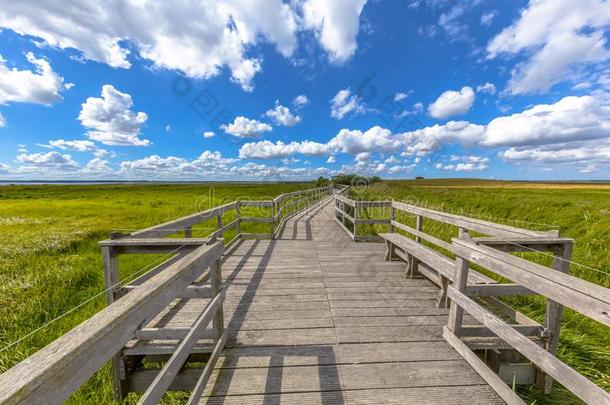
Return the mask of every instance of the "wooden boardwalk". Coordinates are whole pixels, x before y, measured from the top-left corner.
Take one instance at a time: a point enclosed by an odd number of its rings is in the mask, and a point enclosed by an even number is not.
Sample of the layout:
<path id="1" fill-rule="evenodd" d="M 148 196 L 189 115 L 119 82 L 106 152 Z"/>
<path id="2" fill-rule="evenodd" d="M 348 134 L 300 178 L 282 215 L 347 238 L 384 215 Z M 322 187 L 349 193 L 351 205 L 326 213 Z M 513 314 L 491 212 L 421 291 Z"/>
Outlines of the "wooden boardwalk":
<path id="1" fill-rule="evenodd" d="M 447 322 L 448 310 L 434 306 L 438 288 L 426 279 L 404 279 L 405 264 L 400 262 L 384 262 L 385 246 L 377 243 L 353 243 L 334 221 L 332 204 L 312 209 L 286 222 L 277 240 L 243 240 L 228 252 L 223 264 L 223 273 L 228 286 L 225 307 L 225 323 L 230 335 L 224 353 L 218 362 L 201 400 L 201 404 L 277 404 L 281 403 L 332 404 L 416 403 L 421 404 L 490 404 L 503 402 L 475 371 L 442 338 L 442 328 Z M 197 300 L 191 300 L 181 309 L 184 315 L 173 318 L 182 323 Z"/>

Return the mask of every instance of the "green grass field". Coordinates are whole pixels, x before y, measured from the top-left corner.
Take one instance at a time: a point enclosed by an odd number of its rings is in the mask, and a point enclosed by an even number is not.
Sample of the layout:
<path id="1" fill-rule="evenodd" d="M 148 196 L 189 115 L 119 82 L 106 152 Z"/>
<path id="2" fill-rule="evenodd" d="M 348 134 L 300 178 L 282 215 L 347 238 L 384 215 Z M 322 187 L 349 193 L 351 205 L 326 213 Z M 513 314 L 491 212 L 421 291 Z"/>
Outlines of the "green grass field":
<path id="1" fill-rule="evenodd" d="M 527 183 L 456 179 L 449 180 L 385 181 L 352 192 L 352 196 L 364 200 L 389 199 L 399 200 L 430 208 L 524 228 L 542 230 L 559 229 L 562 236 L 576 239 L 572 260 L 603 272 L 597 272 L 582 266 L 572 265 L 570 274 L 610 288 L 610 207 L 610 188 L 609 184 L 547 183 Z M 562 360 L 605 389 L 610 391 L 610 329 L 570 310 L 565 310 L 563 319 L 559 355 Z M 521 394 L 530 401 L 539 404 L 566 404 L 579 403 L 578 399 L 558 385 L 551 396 L 543 397 L 534 389 L 522 389 Z M 505 298 L 508 303 L 540 322 L 544 319 L 545 300 L 540 297 Z M 424 231 L 448 241 L 455 236 L 453 227 L 424 222 Z M 526 258 L 546 265 L 550 265 L 550 257 L 538 254 L 528 254 Z M 371 233 L 384 229 L 370 227 L 361 231 Z"/>
<path id="2" fill-rule="evenodd" d="M 14 186 L 0 187 L 0 346 L 5 346 L 103 290 L 102 262 L 97 242 L 107 238 L 109 231 L 129 232 L 237 199 L 268 199 L 285 192 L 312 187 L 312 183 L 290 184 L 194 184 L 174 185 Z M 523 227 L 542 229 L 559 228 L 562 236 L 576 238 L 573 261 L 610 272 L 610 187 L 606 185 L 520 183 L 459 180 L 381 182 L 354 192 L 361 199 L 395 198 L 451 212 Z M 599 324 L 567 311 L 564 319 L 559 357 L 606 389 L 610 391 L 610 332 Z M 0 371 L 6 370 L 104 307 L 106 299 L 102 296 L 0 355 Z M 71 403 L 108 403 L 112 399 L 109 368 L 104 368 L 71 398 Z M 560 388 L 550 397 L 542 398 L 533 390 L 522 391 L 525 397 L 537 403 L 576 403 L 575 398 Z M 528 315 L 540 320 L 543 314 L 543 303 L 540 299 L 523 298 L 510 301 Z M 122 276 L 128 276 L 157 258 L 136 256 L 121 262 Z M 575 266 L 572 274 L 610 288 L 610 276 Z M 204 224 L 195 230 L 194 236 L 206 236 L 211 229 Z M 448 234 L 439 228 L 436 234 L 448 238 Z"/>

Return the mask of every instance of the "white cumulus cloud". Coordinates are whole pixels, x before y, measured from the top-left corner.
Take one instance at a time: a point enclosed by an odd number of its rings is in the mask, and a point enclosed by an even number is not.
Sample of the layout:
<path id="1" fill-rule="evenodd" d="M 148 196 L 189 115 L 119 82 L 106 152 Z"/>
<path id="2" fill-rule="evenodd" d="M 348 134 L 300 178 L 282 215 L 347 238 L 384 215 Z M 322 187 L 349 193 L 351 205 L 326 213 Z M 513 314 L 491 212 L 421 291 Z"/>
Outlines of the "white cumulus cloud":
<path id="1" fill-rule="evenodd" d="M 202 135 L 205 138 L 211 138 L 215 136 L 216 135 L 215 132 L 211 131 L 204 131 Z"/>
<path id="2" fill-rule="evenodd" d="M 60 92 L 72 87 L 72 83 L 65 83 L 63 77 L 59 76 L 52 68 L 50 64 L 46 59 L 41 58 L 37 58 L 30 52 L 26 54 L 27 61 L 34 66 L 35 70 L 19 70 L 15 68 L 10 68 L 6 65 L 6 61 L 0 54 L 0 104 L 5 104 L 13 102 L 42 104 L 48 106 L 58 102 L 63 99 Z"/>
<path id="3" fill-rule="evenodd" d="M 101 98 L 90 97 L 82 105 L 78 118 L 83 126 L 90 129 L 86 134 L 90 139 L 106 145 L 133 146 L 149 146 L 151 141 L 139 138 L 142 125 L 146 123 L 148 116 L 143 112 L 134 113 L 131 109 L 133 102 L 130 95 L 119 91 L 111 85 L 107 84 L 102 87 Z"/>
<path id="4" fill-rule="evenodd" d="M 366 109 L 361 100 L 357 95 L 353 94 L 352 93 L 350 88 L 341 90 L 335 95 L 331 101 L 331 116 L 339 120 L 350 114 L 355 115 L 365 113 Z"/>
<path id="5" fill-rule="evenodd" d="M 305 27 L 315 30 L 321 45 L 329 54 L 331 61 L 339 63 L 344 62 L 353 56 L 357 48 L 357 43 L 356 38 L 359 31 L 360 20 L 360 14 L 368 0 L 338 0 L 334 1 L 322 0 L 306 0 L 303 4 L 303 14 Z"/>
<path id="6" fill-rule="evenodd" d="M 71 171 L 80 169 L 78 163 L 74 161 L 70 155 L 61 153 L 54 151 L 46 153 L 22 154 L 17 156 L 17 160 L 30 168 L 39 170 L 42 169 L 50 169 L 60 171 Z"/>
<path id="7" fill-rule="evenodd" d="M 530 0 L 529 5 L 522 11 L 518 20 L 503 30 L 489 42 L 487 47 L 488 57 L 493 58 L 503 54 L 511 55 L 518 54 L 525 54 L 527 59 L 512 70 L 507 90 L 512 94 L 518 94 L 547 91 L 555 84 L 570 77 L 569 72 L 572 67 L 583 64 L 600 62 L 610 58 L 610 52 L 606 47 L 606 39 L 604 31 L 610 24 L 610 8 L 606 0 Z"/>
<path id="8" fill-rule="evenodd" d="M 316 142 L 309 141 L 285 143 L 279 140 L 275 143 L 268 141 L 261 141 L 259 142 L 253 142 L 242 145 L 239 151 L 240 158 L 268 159 L 273 158 L 286 157 L 294 154 L 315 155 L 323 155 L 329 152 L 327 145 Z"/>
<path id="9" fill-rule="evenodd" d="M 192 78 L 208 78 L 219 75 L 226 69 L 230 72 L 231 79 L 247 91 L 252 91 L 254 76 L 262 70 L 261 57 L 254 54 L 257 45 L 263 42 L 271 44 L 285 57 L 292 57 L 297 47 L 298 33 L 307 30 L 313 30 L 332 61 L 346 61 L 357 49 L 356 39 L 359 29 L 359 17 L 366 0 L 344 0 L 329 2 L 322 0 L 311 0 L 290 2 L 279 0 L 185 0 L 177 2 L 124 0 L 110 4 L 101 0 L 92 0 L 85 3 L 76 0 L 54 1 L 30 1 L 5 1 L 0 9 L 0 28 L 10 29 L 19 34 L 34 37 L 36 42 L 62 49 L 76 49 L 81 58 L 105 63 L 116 68 L 130 68 L 130 52 L 149 62 L 153 68 L 177 70 Z"/>
<path id="10" fill-rule="evenodd" d="M 260 122 L 254 119 L 251 119 L 241 116 L 235 118 L 233 123 L 220 125 L 221 127 L 226 133 L 239 138 L 255 138 L 259 137 L 266 132 L 272 131 L 272 127 L 266 123 Z"/>
<path id="11" fill-rule="evenodd" d="M 429 113 L 433 118 L 444 119 L 451 116 L 464 114 L 469 111 L 473 104 L 475 99 L 475 95 L 473 90 L 470 86 L 465 86 L 459 91 L 447 90 L 439 96 L 437 100 L 428 106 Z"/>
<path id="12" fill-rule="evenodd" d="M 605 101 L 603 97 L 596 97 L 588 95 L 579 97 L 571 96 L 566 97 L 553 104 L 543 104 L 535 106 L 522 112 L 507 116 L 495 118 L 487 125 L 485 137 L 483 144 L 489 146 L 507 145 L 514 146 L 547 144 L 599 138 L 604 138 L 610 136 L 610 103 Z"/>
<path id="13" fill-rule="evenodd" d="M 274 108 L 267 111 L 266 116 L 272 119 L 276 125 L 287 126 L 294 126 L 301 122 L 301 117 L 292 113 L 289 108 L 279 104 L 279 101 L 276 101 L 276 104 Z"/>

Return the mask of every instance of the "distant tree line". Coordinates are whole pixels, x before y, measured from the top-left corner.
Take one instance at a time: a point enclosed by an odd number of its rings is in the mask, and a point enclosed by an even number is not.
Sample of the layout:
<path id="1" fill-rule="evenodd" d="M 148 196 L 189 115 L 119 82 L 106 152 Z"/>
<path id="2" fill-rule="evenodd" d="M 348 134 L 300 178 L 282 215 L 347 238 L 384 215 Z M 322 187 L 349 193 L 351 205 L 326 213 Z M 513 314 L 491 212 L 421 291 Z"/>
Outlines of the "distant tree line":
<path id="1" fill-rule="evenodd" d="M 374 176 L 370 177 L 353 174 L 338 174 L 340 175 L 333 176 L 330 180 L 322 176 L 318 178 L 316 182 L 316 186 L 320 187 L 328 185 L 331 183 L 338 184 L 356 186 L 354 185 L 372 184 L 378 182 L 382 180 L 379 176 Z"/>

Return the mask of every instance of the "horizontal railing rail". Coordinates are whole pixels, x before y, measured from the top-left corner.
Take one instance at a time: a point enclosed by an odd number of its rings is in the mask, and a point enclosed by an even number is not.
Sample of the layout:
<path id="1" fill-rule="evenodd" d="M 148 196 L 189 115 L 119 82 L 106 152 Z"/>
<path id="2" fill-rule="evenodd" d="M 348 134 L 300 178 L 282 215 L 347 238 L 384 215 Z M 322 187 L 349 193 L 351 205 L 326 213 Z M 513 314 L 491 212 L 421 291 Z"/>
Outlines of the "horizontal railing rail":
<path id="1" fill-rule="evenodd" d="M 281 194 L 271 200 L 238 200 L 226 204 L 170 221 L 128 234 L 114 234 L 114 238 L 162 238 L 176 233 L 183 232 L 185 237 L 192 237 L 193 227 L 213 218 L 217 219 L 216 229 L 209 237 L 220 237 L 229 231 L 235 229 L 237 234 L 228 244 L 242 238 L 257 238 L 269 239 L 276 236 L 281 225 L 287 217 L 294 215 L 330 196 L 335 192 L 333 186 L 326 186 L 317 188 L 302 190 Z M 272 228 L 269 233 L 255 233 L 241 232 L 243 223 L 256 223 L 271 224 Z M 269 210 L 269 216 L 242 216 L 241 210 L 248 207 L 255 207 Z M 227 224 L 223 224 L 223 215 L 234 212 L 235 219 Z"/>
<path id="2" fill-rule="evenodd" d="M 52 404 L 61 403 L 73 392 L 122 349 L 131 340 L 135 338 L 139 328 L 161 311 L 209 268 L 218 268 L 224 247 L 221 240 L 210 244 L 201 245 L 176 261 L 166 266 L 165 270 L 151 277 L 121 299 L 115 301 L 103 310 L 12 368 L 0 375 L 0 403 L 14 404 L 19 403 L 29 404 L 38 403 Z"/>

